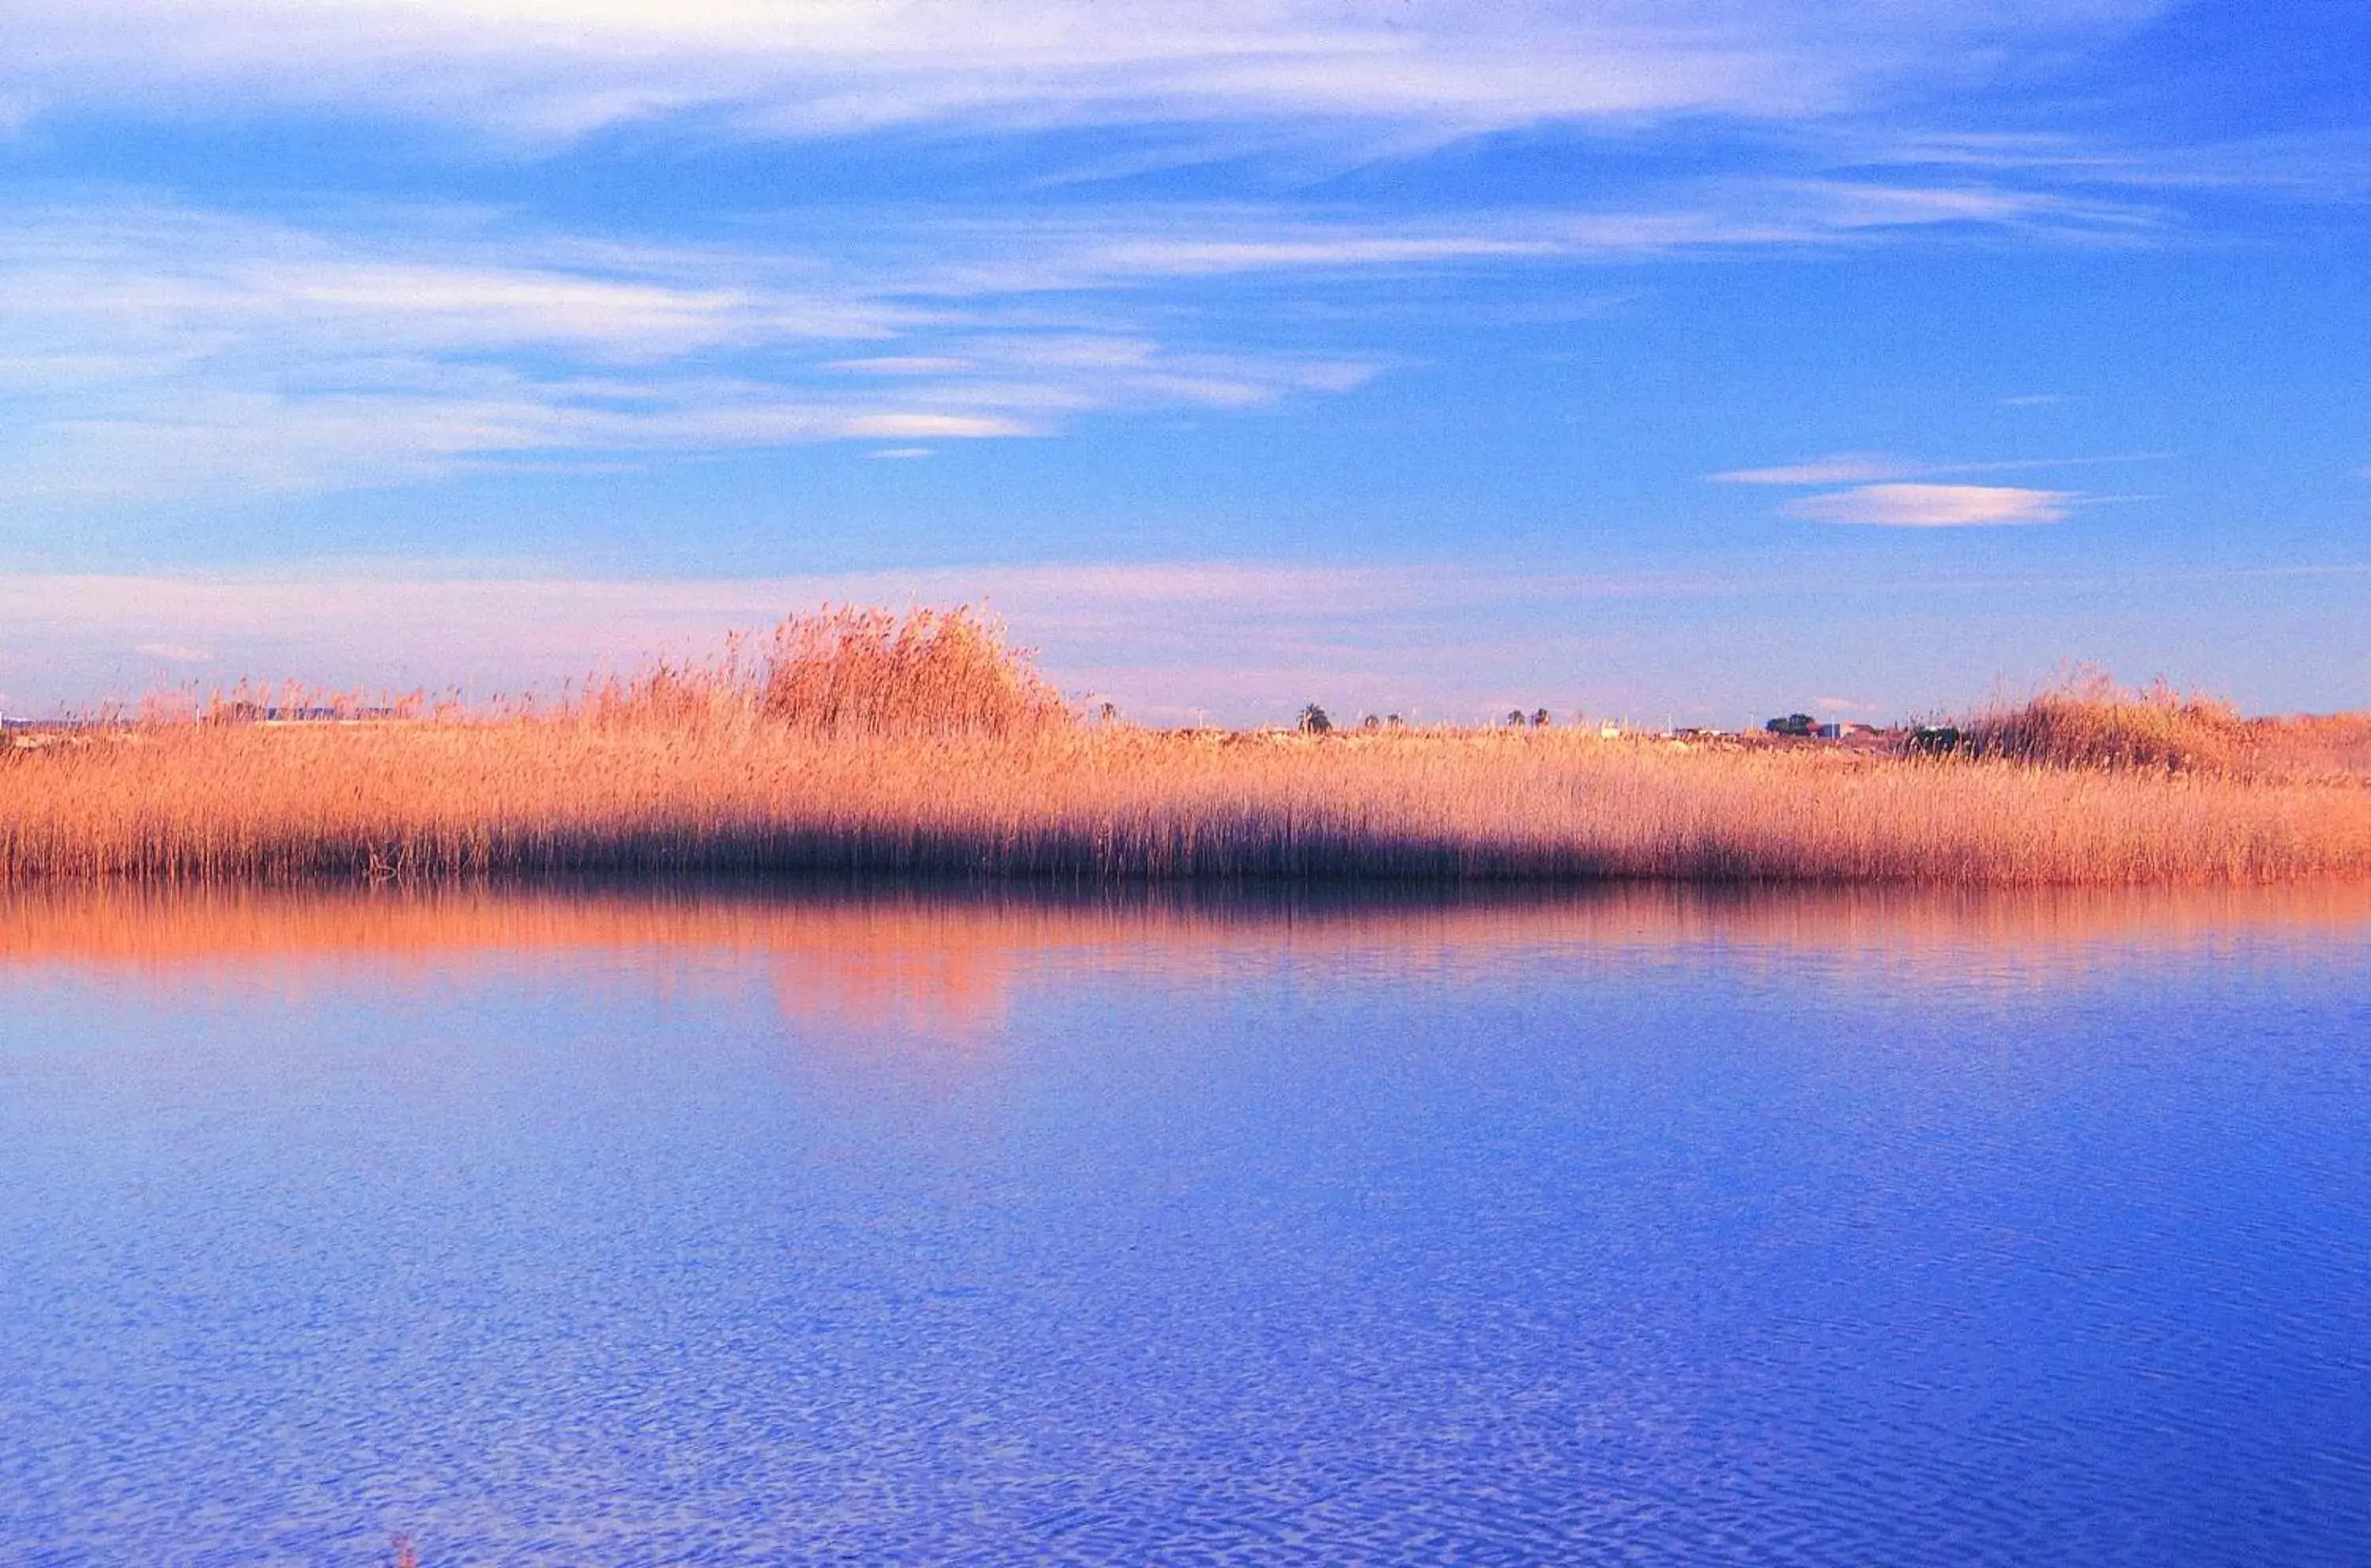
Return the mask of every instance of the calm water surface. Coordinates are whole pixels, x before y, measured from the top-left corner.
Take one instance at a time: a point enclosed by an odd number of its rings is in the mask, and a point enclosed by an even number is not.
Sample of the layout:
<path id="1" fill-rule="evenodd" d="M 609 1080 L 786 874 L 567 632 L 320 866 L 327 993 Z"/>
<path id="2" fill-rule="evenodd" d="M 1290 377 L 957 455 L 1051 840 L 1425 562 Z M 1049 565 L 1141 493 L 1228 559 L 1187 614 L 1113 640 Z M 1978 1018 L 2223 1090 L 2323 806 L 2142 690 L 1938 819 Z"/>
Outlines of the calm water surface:
<path id="1" fill-rule="evenodd" d="M 1636 893 L 1518 903 L 1117 904 L 906 895 L 17 900 L 0 915 L 0 1564 L 383 1564 L 392 1531 L 416 1538 L 424 1567 L 792 1563 L 2358 1563 L 2371 1559 L 2371 899 L 1726 899 Z"/>

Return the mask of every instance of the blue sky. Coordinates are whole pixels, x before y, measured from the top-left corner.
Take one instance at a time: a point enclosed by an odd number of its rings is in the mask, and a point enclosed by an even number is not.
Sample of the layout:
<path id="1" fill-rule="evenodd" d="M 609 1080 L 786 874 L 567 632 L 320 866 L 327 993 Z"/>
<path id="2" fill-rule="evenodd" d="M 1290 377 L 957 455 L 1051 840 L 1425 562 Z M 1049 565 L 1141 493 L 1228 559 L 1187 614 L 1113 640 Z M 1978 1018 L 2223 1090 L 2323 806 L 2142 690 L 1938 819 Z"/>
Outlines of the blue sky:
<path id="1" fill-rule="evenodd" d="M 515 690 L 832 599 L 989 601 L 1065 685 L 1153 721 L 1278 719 L 1304 702 L 1453 718 L 1532 705 L 1697 723 L 1804 708 L 1869 717 L 1942 711 L 2083 662 L 2215 689 L 2259 709 L 2371 707 L 2371 10 L 2354 3 L 1504 4 L 914 0 L 105 0 L 0 4 L 0 705 L 13 711 L 246 674 Z"/>

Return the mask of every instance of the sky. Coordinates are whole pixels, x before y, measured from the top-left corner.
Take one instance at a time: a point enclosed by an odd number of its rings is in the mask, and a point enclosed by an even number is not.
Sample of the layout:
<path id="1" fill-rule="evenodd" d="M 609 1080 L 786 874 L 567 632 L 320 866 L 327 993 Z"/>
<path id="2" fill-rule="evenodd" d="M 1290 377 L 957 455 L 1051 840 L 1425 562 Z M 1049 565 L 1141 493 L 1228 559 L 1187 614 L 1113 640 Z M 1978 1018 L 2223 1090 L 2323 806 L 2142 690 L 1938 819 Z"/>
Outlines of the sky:
<path id="1" fill-rule="evenodd" d="M 1736 723 L 1797 709 L 1873 720 L 1946 715 L 2087 666 L 2212 691 L 2261 711 L 2371 706 L 2371 10 L 2357 0 L 2167 4 L 2150 0 L 0 0 L 0 709 L 19 715 L 247 676 L 492 695 L 686 652 L 826 602 L 989 605 L 1068 692 L 1152 723 L 1278 721 L 1301 707 L 1468 720 L 1520 705 L 1655 723 Z"/>

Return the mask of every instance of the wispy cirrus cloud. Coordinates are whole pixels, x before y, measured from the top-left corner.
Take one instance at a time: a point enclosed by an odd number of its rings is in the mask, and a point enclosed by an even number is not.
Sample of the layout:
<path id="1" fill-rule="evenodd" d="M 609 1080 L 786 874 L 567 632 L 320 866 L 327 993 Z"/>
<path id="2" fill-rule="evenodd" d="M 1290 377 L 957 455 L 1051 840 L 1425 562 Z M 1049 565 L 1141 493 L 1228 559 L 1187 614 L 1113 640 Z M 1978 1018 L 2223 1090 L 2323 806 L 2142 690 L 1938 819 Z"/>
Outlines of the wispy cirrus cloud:
<path id="1" fill-rule="evenodd" d="M 1928 161 L 1910 175 L 1879 160 L 1845 174 L 1764 169 L 1670 181 L 1599 210 L 1434 207 L 1420 218 L 1255 202 L 1135 207 L 1000 200 L 971 209 L 871 213 L 841 202 L 813 222 L 736 213 L 709 243 L 635 244 L 384 206 L 296 223 L 124 198 L 0 213 L 0 497 L 62 502 L 411 485 L 480 467 L 837 441 L 896 444 L 1054 435 L 1095 411 L 1248 410 L 1351 390 L 1388 369 L 1394 356 L 1353 343 L 1323 352 L 1219 320 L 1194 290 L 1639 259 L 1722 248 L 1885 244 L 1903 232 L 1970 226 L 2090 240 L 2148 229 L 2147 205 L 2023 185 L 1980 162 Z M 701 138 L 802 137 L 938 126 L 985 138 L 1086 126 L 1304 136 L 1405 150 L 1497 129 L 1565 121 L 1637 128 L 1664 115 L 1823 123 L 1910 83 L 1963 82 L 2018 54 L 2111 35 L 2157 14 L 2160 0 L 2042 0 L 2008 13 L 1968 0 L 1774 9 L 1744 0 L 1528 0 L 1484 8 L 1441 0 L 1219 0 L 1189 8 L 1058 0 L 1019 7 L 981 0 L 95 0 L 12 13 L 0 97 L 19 119 L 175 117 L 196 123 L 291 112 L 462 128 L 461 159 L 513 157 L 630 121 L 694 126 Z"/>
<path id="2" fill-rule="evenodd" d="M 1705 113 L 1792 119 L 1833 113 L 1907 82 L 1956 84 L 2007 55 L 2114 33 L 2164 11 L 2166 0 L 2042 0 L 2008 8 L 1960 0 L 1769 6 L 1746 0 L 1520 0 L 1482 7 L 1450 0 L 1210 0 L 1192 7 L 1040 0 L 1023 7 L 990 0 L 711 0 L 696 6 L 645 0 L 93 0 L 11 15 L 14 91 L 68 110 L 128 103 L 239 112 L 258 102 L 459 121 L 533 138 L 575 135 L 600 125 L 698 110 L 722 114 L 746 133 L 805 135 L 966 120 L 1020 126 L 1198 121 L 1373 121 L 1439 136 L 1567 120 Z"/>
<path id="3" fill-rule="evenodd" d="M 1897 134 L 1867 150 L 1869 163 L 1905 170 L 1961 171 L 1983 179 L 2042 180 L 2058 189 L 2235 195 L 2308 202 L 2359 201 L 2371 188 L 2371 132 L 2353 125 L 2198 142 L 2151 142 L 2133 136 L 2077 136 L 2063 132 L 2002 131 Z"/>
<path id="4" fill-rule="evenodd" d="M 706 243 L 628 244 L 550 231 L 515 232 L 480 215 L 312 226 L 124 200 L 18 209 L 0 236 L 0 496 L 73 504 L 113 498 L 300 492 L 425 482 L 465 468 L 581 454 L 653 462 L 665 454 L 835 442 L 908 444 L 1051 435 L 1093 411 L 1247 410 L 1355 389 L 1389 367 L 1389 355 L 1265 345 L 1237 327 L 1220 343 L 1197 292 L 1265 279 L 1308 288 L 1428 272 L 1567 265 L 1695 250 L 1854 241 L 1817 207 L 1781 215 L 1754 193 L 1706 187 L 1694 207 L 1631 213 L 1475 212 L 1399 220 L 1213 204 L 982 218 L 928 213 Z"/>
<path id="5" fill-rule="evenodd" d="M 769 247 L 621 246 L 552 235 L 406 237 L 318 232 L 173 206 L 24 211 L 0 240 L 0 496 L 60 500 L 339 489 L 426 480 L 470 465 L 571 452 L 642 455 L 834 441 L 908 443 L 1041 435 L 1094 409 L 1254 409 L 1299 394 L 1341 392 L 1375 374 L 1373 362 L 1287 351 L 1182 347 L 1138 326 L 1125 311 L 1031 304 L 1045 278 L 1000 287 L 991 268 L 927 256 L 900 261 Z M 1099 259 L 1070 292 L 1110 292 L 1131 280 L 1116 262 Z"/>

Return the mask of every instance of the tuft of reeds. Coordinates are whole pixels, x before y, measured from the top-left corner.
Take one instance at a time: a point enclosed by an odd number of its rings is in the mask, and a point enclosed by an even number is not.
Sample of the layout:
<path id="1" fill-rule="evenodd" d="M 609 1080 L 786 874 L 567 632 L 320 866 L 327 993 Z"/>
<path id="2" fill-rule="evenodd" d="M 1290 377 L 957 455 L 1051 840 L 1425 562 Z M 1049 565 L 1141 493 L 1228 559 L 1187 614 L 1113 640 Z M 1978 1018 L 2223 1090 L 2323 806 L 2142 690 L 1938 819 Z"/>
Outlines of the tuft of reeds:
<path id="1" fill-rule="evenodd" d="M 1002 624 L 963 605 L 949 612 L 920 608 L 901 616 L 877 607 L 829 607 L 782 621 L 756 657 L 736 639 L 721 660 L 706 663 L 657 663 L 630 679 L 592 684 L 578 711 L 602 723 L 680 725 L 721 721 L 759 721 L 812 735 L 1016 737 L 1070 725 L 1075 719 L 1023 651 L 1010 646 Z"/>
<path id="2" fill-rule="evenodd" d="M 986 620 L 963 606 L 946 614 L 922 608 L 901 617 L 883 610 L 850 607 L 786 620 L 773 635 L 763 679 L 760 709 L 766 717 L 807 732 L 865 735 L 954 735 L 1016 737 L 1070 723 L 1072 716 L 1024 652 L 1008 646 L 1000 623 Z"/>
<path id="3" fill-rule="evenodd" d="M 2221 717 L 2149 705 L 2087 732 L 2052 708 L 2053 730 L 1997 731 L 1981 755 L 1899 756 L 1803 746 L 1701 747 L 1570 729 L 1171 732 L 1077 721 L 996 623 L 968 613 L 836 611 L 792 623 L 756 651 L 737 644 L 715 663 L 659 665 L 556 708 L 475 713 L 448 709 L 340 722 L 209 722 L 196 712 L 109 727 L 0 755 L 0 882 L 119 878 L 213 883 L 469 877 L 821 872 L 1049 879 L 1077 882 L 1554 880 L 1596 878 L 1988 885 L 2230 884 L 2371 874 L 2371 772 L 2266 770 L 2285 730 L 2250 730 L 2254 770 L 2202 765 L 2192 732 L 2220 735 Z M 2159 720 L 2190 749 L 2172 761 L 2131 738 Z"/>
<path id="4" fill-rule="evenodd" d="M 1973 754 L 2041 766 L 2127 768 L 2233 775 L 2248 771 L 2257 749 L 2258 733 L 2230 703 L 2175 690 L 2161 680 L 2139 691 L 2124 689 L 2104 674 L 2088 673 L 2074 676 L 2017 706 L 1997 708 L 1964 726 L 1965 744 Z"/>

